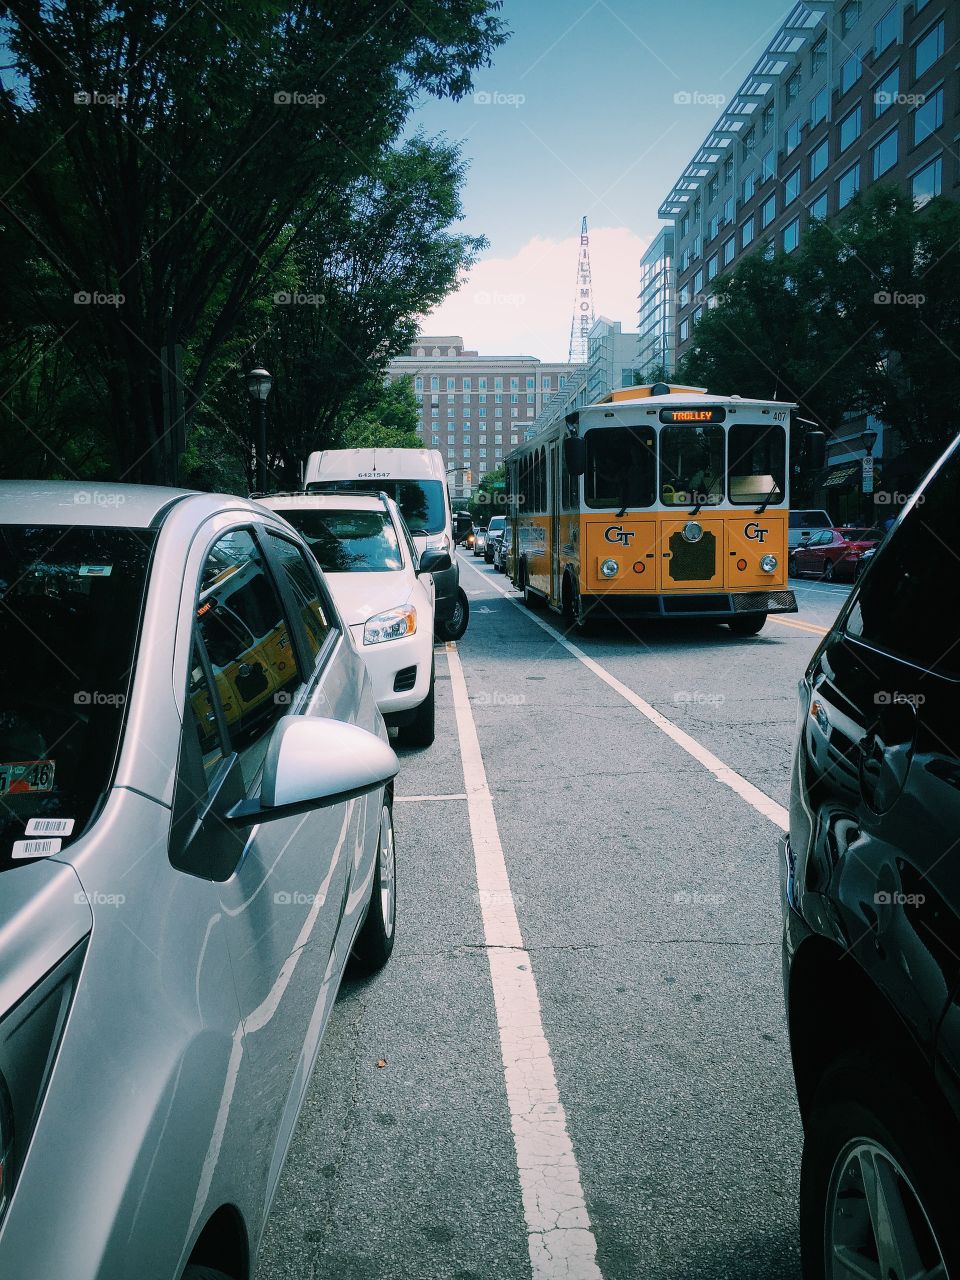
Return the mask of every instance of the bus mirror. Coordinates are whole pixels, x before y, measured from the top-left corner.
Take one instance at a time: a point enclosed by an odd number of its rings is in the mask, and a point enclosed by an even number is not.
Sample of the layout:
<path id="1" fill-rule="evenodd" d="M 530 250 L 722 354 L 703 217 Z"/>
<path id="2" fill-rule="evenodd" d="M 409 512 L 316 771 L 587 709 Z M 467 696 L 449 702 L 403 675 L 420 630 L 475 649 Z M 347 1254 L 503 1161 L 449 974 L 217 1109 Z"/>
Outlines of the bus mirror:
<path id="1" fill-rule="evenodd" d="M 565 466 L 570 474 L 577 477 L 583 476 L 586 470 L 586 456 L 585 443 L 580 437 L 569 436 L 564 439 L 563 445 Z"/>
<path id="2" fill-rule="evenodd" d="M 826 437 L 824 432 L 820 431 L 808 432 L 805 441 L 805 457 L 808 467 L 813 470 L 822 470 L 826 464 Z"/>

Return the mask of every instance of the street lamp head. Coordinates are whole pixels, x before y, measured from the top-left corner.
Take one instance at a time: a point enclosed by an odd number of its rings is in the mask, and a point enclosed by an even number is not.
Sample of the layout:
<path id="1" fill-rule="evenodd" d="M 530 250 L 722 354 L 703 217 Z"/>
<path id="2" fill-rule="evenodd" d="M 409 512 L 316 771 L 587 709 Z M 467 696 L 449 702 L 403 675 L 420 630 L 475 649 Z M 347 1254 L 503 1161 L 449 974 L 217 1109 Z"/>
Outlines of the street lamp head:
<path id="1" fill-rule="evenodd" d="M 869 430 L 862 433 L 861 438 L 865 450 L 868 456 L 872 456 L 873 450 L 878 439 L 878 432 L 873 430 Z"/>
<path id="2" fill-rule="evenodd" d="M 251 401 L 265 402 L 269 396 L 272 386 L 272 378 L 268 371 L 262 368 L 255 368 L 246 374 L 246 387 Z"/>

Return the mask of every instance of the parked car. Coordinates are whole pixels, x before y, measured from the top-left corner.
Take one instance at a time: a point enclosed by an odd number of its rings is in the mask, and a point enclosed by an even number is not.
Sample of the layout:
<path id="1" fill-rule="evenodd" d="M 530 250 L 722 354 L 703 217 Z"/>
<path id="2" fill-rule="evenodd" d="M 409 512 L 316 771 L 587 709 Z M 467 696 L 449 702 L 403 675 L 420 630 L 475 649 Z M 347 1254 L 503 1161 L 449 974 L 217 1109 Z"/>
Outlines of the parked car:
<path id="1" fill-rule="evenodd" d="M 370 969 L 387 962 L 396 935 L 392 781 L 398 767 L 361 658 L 304 541 L 266 507 L 239 498 L 129 485 L 83 489 L 67 483 L 0 483 L 0 676 L 0 884 L 0 1276 L 80 1280 L 204 1280 L 249 1274 L 334 998 L 351 951 Z"/>
<path id="2" fill-rule="evenodd" d="M 494 547 L 493 566 L 497 572 L 508 573 L 508 561 L 512 543 L 512 537 L 510 528 L 507 524 L 501 534 L 497 539 Z"/>
<path id="3" fill-rule="evenodd" d="M 883 530 L 877 529 L 831 528 L 814 532 L 809 540 L 799 545 L 789 554 L 788 567 L 793 576 L 821 578 L 825 581 L 854 581 L 857 565 L 865 553 L 884 538 Z"/>
<path id="4" fill-rule="evenodd" d="M 487 536 L 487 531 L 486 527 L 475 529 L 475 534 L 472 552 L 475 558 L 483 555 Z"/>
<path id="5" fill-rule="evenodd" d="M 879 544 L 875 544 L 866 549 L 856 563 L 855 572 L 855 581 L 858 581 L 862 575 L 869 566 L 876 554 Z"/>
<path id="6" fill-rule="evenodd" d="M 493 564 L 495 546 L 504 532 L 506 522 L 504 516 L 493 516 L 490 520 L 487 531 L 487 535 L 484 546 L 484 560 L 486 564 Z"/>
<path id="7" fill-rule="evenodd" d="M 427 550 L 419 555 L 397 505 L 385 495 L 364 495 L 352 491 L 271 495 L 257 500 L 285 518 L 301 534 L 318 561 L 343 619 L 347 622 L 370 673 L 378 706 L 388 725 L 397 727 L 404 744 L 420 747 L 432 745 L 435 735 L 434 611 L 435 596 L 433 572 L 444 573 L 451 558 L 445 550 Z"/>
<path id="8" fill-rule="evenodd" d="M 792 551 L 803 542 L 807 541 L 816 531 L 833 528 L 834 522 L 826 511 L 822 509 L 794 509 L 789 512 L 788 537 L 788 551 Z"/>
<path id="9" fill-rule="evenodd" d="M 784 971 L 791 1051 L 805 1136 L 800 1189 L 804 1276 L 809 1280 L 846 1277 L 960 1276 L 956 1199 L 960 1170 L 960 726 L 960 645 L 952 603 L 960 593 L 960 561 L 939 550 L 953 546 L 960 495 L 960 439 L 934 469 L 856 587 L 815 654 L 800 685 L 800 732 L 794 764 L 784 883 Z"/>

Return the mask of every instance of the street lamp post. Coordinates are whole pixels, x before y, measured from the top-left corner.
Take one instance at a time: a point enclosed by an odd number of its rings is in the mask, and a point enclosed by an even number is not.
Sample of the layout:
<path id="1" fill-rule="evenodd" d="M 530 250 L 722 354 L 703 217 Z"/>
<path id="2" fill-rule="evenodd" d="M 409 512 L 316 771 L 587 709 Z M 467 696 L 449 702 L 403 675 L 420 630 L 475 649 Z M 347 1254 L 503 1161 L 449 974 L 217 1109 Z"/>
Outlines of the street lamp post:
<path id="1" fill-rule="evenodd" d="M 873 451 L 878 439 L 878 433 L 874 430 L 867 430 L 862 433 L 860 438 L 864 448 L 865 454 L 862 466 L 862 481 L 861 486 L 863 498 L 863 517 L 866 523 L 872 524 L 873 512 L 868 508 L 867 497 L 872 498 L 874 490 Z"/>
<path id="2" fill-rule="evenodd" d="M 256 478 L 255 487 L 258 492 L 265 492 L 267 488 L 266 445 L 266 403 L 272 387 L 272 377 L 264 368 L 255 368 L 246 375 L 246 386 L 249 397 L 257 406 L 258 418 L 256 444 Z"/>

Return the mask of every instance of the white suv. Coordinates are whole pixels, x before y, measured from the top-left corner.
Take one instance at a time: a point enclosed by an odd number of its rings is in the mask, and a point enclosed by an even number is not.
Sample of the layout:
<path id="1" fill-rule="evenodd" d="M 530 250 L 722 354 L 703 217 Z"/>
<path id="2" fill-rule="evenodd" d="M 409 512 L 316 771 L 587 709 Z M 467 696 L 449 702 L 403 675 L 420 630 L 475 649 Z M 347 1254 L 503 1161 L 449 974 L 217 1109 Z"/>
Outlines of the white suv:
<path id="1" fill-rule="evenodd" d="M 402 743 L 423 748 L 432 744 L 435 734 L 434 667 L 433 660 L 435 591 L 432 573 L 449 568 L 450 554 L 440 551 L 418 552 L 397 505 L 383 493 L 331 492 L 267 495 L 257 500 L 282 516 L 303 536 L 319 563 L 341 615 L 349 627 L 370 674 L 378 706 L 388 725 L 397 726 Z"/>

